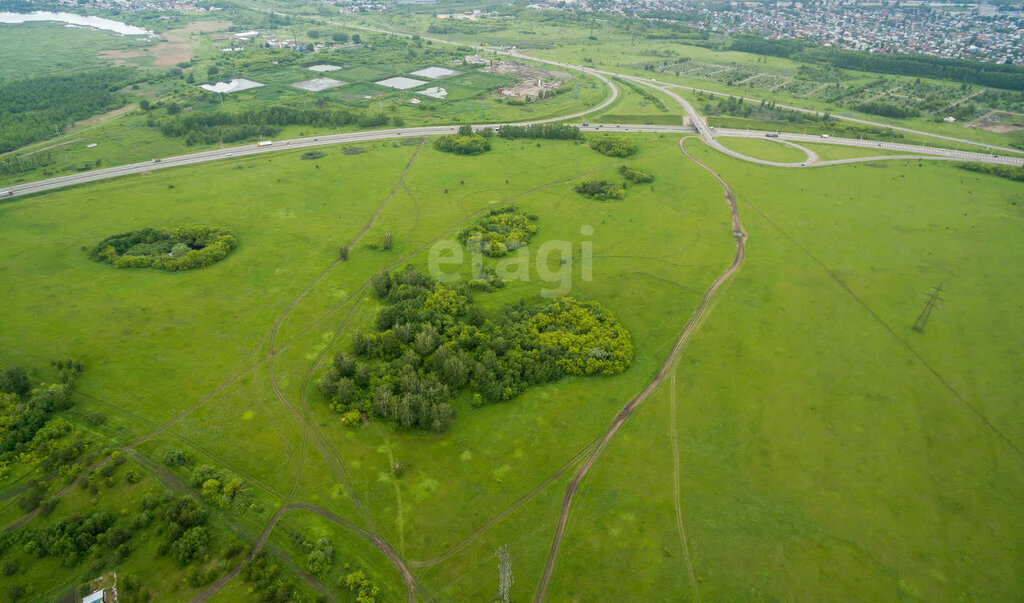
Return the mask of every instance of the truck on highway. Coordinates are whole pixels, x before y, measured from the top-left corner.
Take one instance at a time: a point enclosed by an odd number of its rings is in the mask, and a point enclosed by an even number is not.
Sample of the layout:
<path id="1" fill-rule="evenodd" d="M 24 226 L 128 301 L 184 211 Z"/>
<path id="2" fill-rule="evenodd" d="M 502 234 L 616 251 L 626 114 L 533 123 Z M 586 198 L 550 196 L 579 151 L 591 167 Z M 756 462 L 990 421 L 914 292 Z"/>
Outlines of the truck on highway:
<path id="1" fill-rule="evenodd" d="M 779 138 L 781 134 L 777 133 L 768 133 L 767 132 L 766 137 L 775 138 Z"/>
<path id="2" fill-rule="evenodd" d="M 261 141 L 257 143 L 258 148 L 259 147 L 263 147 L 270 146 L 273 144 L 273 141 Z"/>
<path id="3" fill-rule="evenodd" d="M 14 195 L 14 194 L 13 190 L 9 189 L 4 191 L 0 192 L 0 196 L 6 197 L 10 197 Z"/>
<path id="4" fill-rule="evenodd" d="M 826 138 L 824 139 L 830 138 L 830 135 L 828 134 L 821 134 L 821 138 Z"/>

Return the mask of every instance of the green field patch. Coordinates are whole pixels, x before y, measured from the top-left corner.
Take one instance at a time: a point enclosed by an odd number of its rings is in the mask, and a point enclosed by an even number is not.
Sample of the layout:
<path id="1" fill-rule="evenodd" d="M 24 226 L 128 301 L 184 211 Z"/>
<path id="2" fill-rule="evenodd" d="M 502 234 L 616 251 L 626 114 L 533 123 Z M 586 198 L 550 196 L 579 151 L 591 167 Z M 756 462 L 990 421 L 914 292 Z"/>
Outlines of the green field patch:
<path id="1" fill-rule="evenodd" d="M 331 72 L 331 77 L 345 81 L 358 82 L 370 82 L 380 80 L 395 72 L 393 67 L 377 67 L 373 66 L 359 65 Z"/>
<path id="2" fill-rule="evenodd" d="M 757 138 L 729 137 L 718 137 L 717 139 L 727 148 L 753 158 L 785 163 L 795 163 L 807 160 L 807 155 L 798 149 L 776 141 Z"/>

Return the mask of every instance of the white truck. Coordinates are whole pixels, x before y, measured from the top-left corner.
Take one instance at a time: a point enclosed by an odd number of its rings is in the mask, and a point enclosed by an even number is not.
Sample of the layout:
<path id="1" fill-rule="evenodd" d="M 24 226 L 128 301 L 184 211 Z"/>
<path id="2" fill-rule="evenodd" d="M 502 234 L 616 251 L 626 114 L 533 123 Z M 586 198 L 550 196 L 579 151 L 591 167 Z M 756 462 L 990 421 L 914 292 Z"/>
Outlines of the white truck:
<path id="1" fill-rule="evenodd" d="M 263 147 L 270 146 L 273 144 L 273 141 L 261 141 L 257 143 L 258 148 L 259 147 Z"/>

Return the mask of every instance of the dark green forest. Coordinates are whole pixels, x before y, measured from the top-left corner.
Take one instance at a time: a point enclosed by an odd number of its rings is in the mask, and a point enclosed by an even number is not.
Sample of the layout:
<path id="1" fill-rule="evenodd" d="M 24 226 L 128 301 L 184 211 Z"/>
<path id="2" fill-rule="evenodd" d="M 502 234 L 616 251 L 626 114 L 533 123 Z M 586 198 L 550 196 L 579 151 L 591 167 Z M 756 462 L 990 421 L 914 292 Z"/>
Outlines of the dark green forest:
<path id="1" fill-rule="evenodd" d="M 143 78 L 139 72 L 126 67 L 115 67 L 64 76 L 49 76 L 19 80 L 0 85 L 0 152 L 7 152 L 28 144 L 56 136 L 63 132 L 64 128 L 79 120 L 123 106 L 125 100 L 118 90 Z"/>

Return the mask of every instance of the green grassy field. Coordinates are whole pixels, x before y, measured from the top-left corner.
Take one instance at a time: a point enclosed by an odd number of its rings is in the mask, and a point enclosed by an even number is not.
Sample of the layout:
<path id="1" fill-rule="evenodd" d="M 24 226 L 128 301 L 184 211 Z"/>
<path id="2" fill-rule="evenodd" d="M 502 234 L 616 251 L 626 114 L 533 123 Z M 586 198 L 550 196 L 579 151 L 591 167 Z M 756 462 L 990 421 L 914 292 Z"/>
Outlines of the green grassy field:
<path id="1" fill-rule="evenodd" d="M 39 76 L 61 75 L 86 69 L 108 66 L 112 61 L 100 58 L 101 51 L 138 51 L 148 46 L 146 42 L 105 32 L 82 28 L 69 28 L 53 23 L 38 22 L 15 25 L 0 24 L 0 53 L 5 58 L 0 63 L 0 82 Z"/>
<path id="2" fill-rule="evenodd" d="M 751 157 L 778 162 L 800 162 L 807 159 L 807 154 L 798 149 L 776 141 L 762 139 L 731 137 L 723 137 L 718 139 L 726 147 Z"/>
<path id="3" fill-rule="evenodd" d="M 282 504 L 309 502 L 377 533 L 405 560 L 424 592 L 439 600 L 490 598 L 498 585 L 494 550 L 508 544 L 516 577 L 513 599 L 531 598 L 546 560 L 565 487 L 578 459 L 620 410 L 657 372 L 705 289 L 731 263 L 735 246 L 719 183 L 680 153 L 675 136 L 636 135 L 641 153 L 623 162 L 568 141 L 492 139 L 492 152 L 468 158 L 399 143 L 361 143 L 368 152 L 349 156 L 333 146 L 314 162 L 286 152 L 132 176 L 23 199 L 0 206 L 1 271 L 14 286 L 0 302 L 3 361 L 37 367 L 56 357 L 79 357 L 89 368 L 78 380 L 75 414 L 97 409 L 111 416 L 101 438 L 112 448 L 151 434 L 134 449 L 157 466 L 175 448 L 243 477 L 263 510 L 217 516 L 227 531 L 250 544 Z M 1013 183 L 935 162 L 899 161 L 793 171 L 742 163 L 690 141 L 687 147 L 732 185 L 749 239 L 743 268 L 718 294 L 706 322 L 689 342 L 671 376 L 626 424 L 582 484 L 549 591 L 551 600 L 808 599 L 1015 599 L 1024 591 L 1020 507 L 1024 417 L 1017 407 L 1021 338 L 1013 309 L 1022 290 L 1019 195 Z M 343 426 L 315 386 L 332 354 L 371 323 L 380 303 L 364 289 L 373 272 L 410 263 L 427 271 L 429 250 L 490 206 L 507 201 L 539 217 L 531 258 L 547 243 L 568 242 L 573 257 L 547 256 L 539 265 L 572 278 L 572 296 L 602 302 L 630 332 L 636 354 L 631 368 L 616 377 L 568 377 L 503 403 L 473 409 L 467 396 L 455 400 L 458 420 L 442 434 L 399 431 L 377 422 L 355 429 Z M 110 234 L 142 228 L 203 224 L 230 227 L 240 246 L 218 264 L 186 273 L 120 270 L 88 260 L 83 250 Z M 293 572 L 306 566 L 295 536 L 329 538 L 337 551 L 335 565 L 322 583 L 337 595 L 344 562 L 364 568 L 393 600 L 405 591 L 395 568 L 366 540 L 304 510 L 287 513 L 270 535 L 271 552 Z M 625 200 L 598 203 L 572 191 L 580 178 L 618 179 L 622 162 L 654 175 L 654 183 L 628 187 Z M 489 315 L 557 284 L 531 263 L 530 278 L 474 297 Z M 189 599 L 199 590 L 167 582 L 173 571 L 148 559 L 149 543 L 124 563 L 152 589 Z M 730 140 L 737 150 L 775 160 L 797 151 L 767 140 Z M 942 283 L 945 296 L 921 334 L 911 329 L 929 288 Z M 70 511 L 118 503 L 76 491 L 43 526 Z M 133 487 L 172 487 L 187 479 L 186 470 L 153 469 L 151 477 Z M 48 560 L 14 579 L 33 585 L 56 570 Z M 594 280 L 584 281 L 579 250 L 593 242 Z M 217 601 L 247 596 L 247 586 L 236 578 L 217 595 Z M 335 263 L 339 249 L 366 229 L 345 262 Z M 684 551 L 676 519 L 676 495 L 689 547 Z M 394 236 L 393 251 L 373 250 L 387 232 Z M 58 571 L 67 583 L 52 588 L 72 586 L 80 574 Z M 407 468 L 399 478 L 390 471 L 396 460 Z M 0 506 L 7 521 L 19 513 Z"/>

